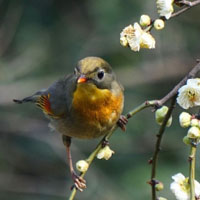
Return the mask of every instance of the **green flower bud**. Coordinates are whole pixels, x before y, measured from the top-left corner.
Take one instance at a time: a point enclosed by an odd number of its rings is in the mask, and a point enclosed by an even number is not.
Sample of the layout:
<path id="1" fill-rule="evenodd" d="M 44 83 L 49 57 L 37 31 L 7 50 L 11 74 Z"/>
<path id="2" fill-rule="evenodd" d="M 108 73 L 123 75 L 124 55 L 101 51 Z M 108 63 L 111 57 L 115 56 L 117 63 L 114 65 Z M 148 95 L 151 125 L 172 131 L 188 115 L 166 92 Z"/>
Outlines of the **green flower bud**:
<path id="1" fill-rule="evenodd" d="M 171 115 L 167 122 L 166 126 L 169 127 L 171 126 L 172 122 L 172 117 Z"/>
<path id="2" fill-rule="evenodd" d="M 156 110 L 155 115 L 156 122 L 160 125 L 162 124 L 165 117 L 168 111 L 168 107 L 166 106 L 162 106 L 162 107 Z M 171 115 L 166 125 L 168 127 L 171 125 L 172 121 L 172 117 Z"/>
<path id="3" fill-rule="evenodd" d="M 86 172 L 88 170 L 89 164 L 84 160 L 80 160 L 76 163 L 76 167 L 78 171 L 82 172 Z"/>
<path id="4" fill-rule="evenodd" d="M 179 122 L 181 127 L 185 128 L 190 126 L 191 120 L 191 115 L 190 114 L 186 112 L 182 112 L 179 116 Z"/>
<path id="5" fill-rule="evenodd" d="M 160 182 L 156 184 L 155 187 L 156 191 L 160 191 L 164 189 L 164 186 L 162 182 Z"/>
<path id="6" fill-rule="evenodd" d="M 187 144 L 185 145 L 190 145 L 191 143 L 190 137 L 189 139 L 188 136 L 185 136 L 183 139 L 183 143 Z"/>

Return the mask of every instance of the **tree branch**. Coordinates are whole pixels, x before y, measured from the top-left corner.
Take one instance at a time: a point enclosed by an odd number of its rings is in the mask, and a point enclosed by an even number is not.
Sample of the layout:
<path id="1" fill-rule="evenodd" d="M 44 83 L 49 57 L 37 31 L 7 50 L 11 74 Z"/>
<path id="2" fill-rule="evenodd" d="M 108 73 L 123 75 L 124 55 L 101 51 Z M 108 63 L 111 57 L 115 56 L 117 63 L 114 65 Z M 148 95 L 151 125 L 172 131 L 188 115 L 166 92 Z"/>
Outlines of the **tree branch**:
<path id="1" fill-rule="evenodd" d="M 190 192 L 190 198 L 191 200 L 195 200 L 195 183 L 194 185 L 195 179 L 195 168 L 196 152 L 196 145 L 191 145 L 191 147 L 189 159 L 189 166 L 190 164 L 189 172 L 189 176 Z"/>
<path id="2" fill-rule="evenodd" d="M 158 105 L 162 105 L 166 102 L 176 94 L 177 94 L 178 91 L 180 87 L 184 85 L 188 79 L 193 78 L 197 75 L 196 74 L 200 71 L 200 63 L 198 60 L 198 62 L 193 68 L 179 83 L 165 96 L 160 100 L 158 101 Z"/>
<path id="3" fill-rule="evenodd" d="M 86 160 L 89 165 L 90 166 L 92 162 L 95 158 L 99 151 L 102 147 L 103 140 L 104 141 L 106 140 L 107 142 L 112 135 L 118 126 L 116 126 L 118 125 L 114 126 L 110 132 L 101 140 L 95 149 Z M 69 200 L 74 200 L 74 198 L 76 194 L 77 190 L 76 187 L 73 187 L 71 194 L 69 198 Z M 87 171 L 82 173 L 79 175 L 83 178 L 85 175 Z"/>
<path id="4" fill-rule="evenodd" d="M 183 7 L 183 8 L 177 11 L 171 15 L 171 18 L 178 16 L 184 12 L 195 6 L 198 6 L 196 5 L 200 4 L 200 0 L 197 0 L 192 2 L 190 1 L 178 1 L 178 3 L 180 3 L 186 6 Z"/>
<path id="5" fill-rule="evenodd" d="M 155 146 L 155 150 L 152 158 L 150 163 L 152 164 L 151 180 L 150 182 L 152 189 L 152 200 L 156 200 L 156 191 L 155 187 L 156 183 L 155 177 L 156 179 L 156 174 L 157 164 L 158 156 L 160 149 L 162 138 L 168 121 L 171 115 L 175 105 L 176 101 L 176 96 L 178 95 L 175 95 L 172 100 L 171 104 L 167 113 L 165 117 L 161 126 L 157 135 L 157 140 Z"/>

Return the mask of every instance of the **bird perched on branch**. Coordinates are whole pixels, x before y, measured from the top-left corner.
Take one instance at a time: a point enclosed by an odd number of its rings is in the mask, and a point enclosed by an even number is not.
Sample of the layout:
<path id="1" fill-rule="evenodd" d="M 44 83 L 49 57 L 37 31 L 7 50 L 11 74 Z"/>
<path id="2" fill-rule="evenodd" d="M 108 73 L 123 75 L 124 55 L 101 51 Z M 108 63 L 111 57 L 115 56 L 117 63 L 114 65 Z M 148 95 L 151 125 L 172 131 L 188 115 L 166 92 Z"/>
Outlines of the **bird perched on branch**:
<path id="1" fill-rule="evenodd" d="M 51 126 L 53 126 L 56 131 L 62 134 L 64 144 L 66 145 L 67 155 L 72 178 L 77 189 L 81 190 L 87 186 L 85 180 L 76 174 L 73 168 L 71 154 L 70 150 L 71 138 L 91 139 L 106 135 L 117 123 L 125 131 L 126 117 L 121 117 L 124 101 L 123 88 L 117 80 L 115 75 L 112 70 L 111 66 L 107 62 L 100 58 L 96 57 L 86 57 L 78 62 L 78 64 L 75 68 L 73 73 L 53 83 L 48 89 L 39 91 L 32 95 L 21 100 L 14 99 L 14 102 L 19 103 L 32 102 L 41 108 L 44 113 L 50 120 Z"/>

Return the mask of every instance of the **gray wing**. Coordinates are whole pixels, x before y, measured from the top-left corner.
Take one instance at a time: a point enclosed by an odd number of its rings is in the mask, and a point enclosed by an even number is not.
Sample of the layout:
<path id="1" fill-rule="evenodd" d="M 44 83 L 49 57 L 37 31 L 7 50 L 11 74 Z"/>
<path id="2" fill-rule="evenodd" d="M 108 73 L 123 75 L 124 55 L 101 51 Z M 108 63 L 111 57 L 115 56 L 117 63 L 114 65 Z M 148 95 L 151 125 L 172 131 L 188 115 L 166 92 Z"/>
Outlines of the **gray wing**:
<path id="1" fill-rule="evenodd" d="M 53 115 L 58 116 L 68 115 L 69 112 L 71 108 L 73 93 L 76 88 L 76 79 L 73 75 L 69 75 L 64 78 L 59 80 L 54 83 L 45 91 L 45 95 L 48 97 L 50 105 L 50 111 L 51 111 Z"/>

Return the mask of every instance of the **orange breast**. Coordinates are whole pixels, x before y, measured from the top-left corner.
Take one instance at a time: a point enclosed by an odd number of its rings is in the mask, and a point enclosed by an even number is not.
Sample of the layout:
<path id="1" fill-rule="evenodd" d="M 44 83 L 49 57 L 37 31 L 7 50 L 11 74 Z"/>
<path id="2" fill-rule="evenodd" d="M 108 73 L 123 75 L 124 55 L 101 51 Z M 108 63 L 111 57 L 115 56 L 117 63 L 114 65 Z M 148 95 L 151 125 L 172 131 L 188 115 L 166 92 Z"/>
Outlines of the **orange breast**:
<path id="1" fill-rule="evenodd" d="M 122 111 L 123 107 L 123 95 L 122 91 L 121 93 L 117 95 L 113 94 L 110 90 L 106 89 L 99 89 L 94 85 L 90 83 L 85 83 L 81 84 L 78 84 L 77 88 L 74 94 L 73 103 L 73 109 L 75 110 L 76 114 L 80 116 L 84 121 L 90 125 L 95 126 L 95 125 L 99 126 L 99 124 L 102 126 L 112 126 L 118 119 Z"/>

